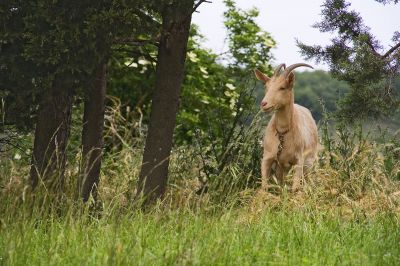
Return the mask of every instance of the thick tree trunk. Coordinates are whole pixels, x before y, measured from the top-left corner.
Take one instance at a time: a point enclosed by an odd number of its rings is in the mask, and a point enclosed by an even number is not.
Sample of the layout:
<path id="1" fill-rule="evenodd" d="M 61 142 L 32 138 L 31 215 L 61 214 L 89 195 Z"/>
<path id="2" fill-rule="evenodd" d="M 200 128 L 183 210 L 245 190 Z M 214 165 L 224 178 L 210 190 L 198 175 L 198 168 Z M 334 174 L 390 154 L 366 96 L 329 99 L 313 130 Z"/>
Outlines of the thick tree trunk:
<path id="1" fill-rule="evenodd" d="M 71 87 L 60 80 L 56 80 L 51 91 L 44 95 L 40 104 L 37 119 L 32 160 L 32 165 L 30 171 L 30 177 L 31 185 L 33 189 L 37 186 L 39 182 L 44 182 L 47 189 L 51 188 L 58 191 L 62 189 L 64 181 L 64 175 L 66 159 L 66 147 L 69 136 L 70 128 L 71 114 L 73 99 L 73 91 Z"/>
<path id="2" fill-rule="evenodd" d="M 96 200 L 97 192 L 97 188 L 99 180 L 102 156 L 104 119 L 106 88 L 106 64 L 104 63 L 99 66 L 95 73 L 94 78 L 86 93 L 84 105 L 84 113 L 83 122 L 82 141 L 83 151 L 82 155 L 83 161 L 83 171 L 78 182 L 79 193 L 85 203 L 88 200 L 91 194 Z"/>
<path id="3" fill-rule="evenodd" d="M 191 13 L 194 1 L 192 0 L 182 0 L 168 6 L 163 14 L 163 22 L 162 35 L 158 50 L 158 57 L 156 73 L 156 80 L 155 89 L 152 100 L 152 106 L 149 125 L 138 186 L 138 196 L 143 196 L 147 202 L 151 201 L 162 196 L 166 190 L 169 162 L 169 158 L 172 146 L 172 141 L 176 120 L 182 83 L 184 75 L 184 66 L 191 19 Z"/>

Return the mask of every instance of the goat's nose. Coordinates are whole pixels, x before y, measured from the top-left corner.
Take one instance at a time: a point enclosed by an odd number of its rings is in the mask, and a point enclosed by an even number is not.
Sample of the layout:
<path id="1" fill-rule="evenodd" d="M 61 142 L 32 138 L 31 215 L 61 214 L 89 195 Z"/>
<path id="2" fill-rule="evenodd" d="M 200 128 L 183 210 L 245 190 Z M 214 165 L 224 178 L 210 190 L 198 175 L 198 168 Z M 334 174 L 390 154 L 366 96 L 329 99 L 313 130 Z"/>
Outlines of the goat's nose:
<path id="1" fill-rule="evenodd" d="M 267 105 L 267 101 L 263 100 L 261 103 L 261 107 L 263 107 Z"/>

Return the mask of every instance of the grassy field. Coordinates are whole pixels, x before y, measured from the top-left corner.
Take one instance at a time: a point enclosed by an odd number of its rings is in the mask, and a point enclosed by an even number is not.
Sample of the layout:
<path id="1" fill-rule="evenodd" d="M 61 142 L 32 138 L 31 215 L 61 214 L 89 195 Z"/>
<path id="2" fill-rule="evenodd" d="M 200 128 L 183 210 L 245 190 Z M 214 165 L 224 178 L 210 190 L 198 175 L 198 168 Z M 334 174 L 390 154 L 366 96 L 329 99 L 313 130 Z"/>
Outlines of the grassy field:
<path id="1" fill-rule="evenodd" d="M 309 179 L 300 193 L 292 194 L 284 188 L 267 192 L 251 188 L 239 190 L 223 200 L 215 197 L 212 193 L 201 196 L 195 195 L 195 181 L 171 183 L 165 200 L 145 211 L 140 211 L 127 200 L 128 184 L 118 187 L 118 180 L 105 180 L 100 194 L 104 209 L 94 218 L 86 207 L 82 206 L 66 197 L 60 205 L 33 203 L 21 193 L 21 197 L 2 200 L 0 224 L 0 265 L 263 265 L 267 264 L 292 265 L 400 265 L 400 186 L 398 181 L 376 184 L 369 182 L 367 189 L 360 194 L 354 194 L 354 187 L 347 187 L 348 183 L 334 182 L 338 176 L 327 176 L 332 173 L 327 167 L 315 170 L 318 174 L 313 182 Z"/>
<path id="2" fill-rule="evenodd" d="M 284 187 L 274 186 L 272 181 L 269 191 L 261 191 L 257 183 L 259 169 L 253 169 L 254 165 L 259 165 L 259 154 L 250 151 L 259 149 L 255 136 L 249 135 L 250 145 L 245 139 L 237 144 L 236 152 L 221 172 L 215 172 L 213 157 L 206 157 L 193 147 L 175 149 L 171 158 L 169 187 L 164 199 L 142 212 L 134 204 L 136 178 L 140 169 L 141 140 L 129 139 L 129 130 L 123 131 L 116 129 L 107 133 L 106 142 L 112 142 L 114 149 L 107 150 L 103 163 L 99 192 L 100 208 L 94 211 L 76 201 L 76 181 L 79 174 L 79 151 L 70 152 L 64 193 L 55 195 L 44 187 L 39 188 L 34 195 L 28 192 L 26 178 L 29 173 L 29 154 L 4 154 L 0 163 L 0 265 L 267 265 L 400 265 L 400 153 L 398 137 L 375 140 L 365 137 L 362 132 L 341 130 L 331 137 L 325 134 L 322 126 L 321 142 L 324 146 L 318 162 L 305 179 L 300 192 L 291 194 L 287 189 L 291 184 L 291 175 L 287 179 Z M 199 175 L 210 169 L 208 194 L 196 195 L 200 185 Z"/>
<path id="3" fill-rule="evenodd" d="M 47 217 L 47 219 L 18 219 L 2 225 L 0 241 L 0 263 L 6 265 L 263 265 L 267 264 L 294 265 L 400 265 L 400 224 L 397 216 L 383 213 L 373 218 L 360 217 L 349 219 L 340 216 L 307 210 L 301 211 L 262 211 L 255 215 L 248 209 L 238 209 L 214 213 L 183 211 L 166 211 L 154 210 L 149 213 L 133 212 L 129 214 L 117 214 L 99 219 L 90 219 L 71 215 L 66 217 Z"/>

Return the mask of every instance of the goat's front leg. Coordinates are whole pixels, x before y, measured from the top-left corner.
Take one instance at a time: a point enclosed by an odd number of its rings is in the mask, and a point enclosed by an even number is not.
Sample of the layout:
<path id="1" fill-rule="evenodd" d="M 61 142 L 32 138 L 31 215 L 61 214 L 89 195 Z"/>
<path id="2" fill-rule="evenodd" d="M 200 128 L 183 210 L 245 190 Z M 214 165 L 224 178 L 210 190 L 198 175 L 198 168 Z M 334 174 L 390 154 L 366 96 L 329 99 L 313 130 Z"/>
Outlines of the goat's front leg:
<path id="1" fill-rule="evenodd" d="M 303 176 L 303 172 L 304 162 L 303 160 L 299 160 L 297 164 L 294 167 L 294 174 L 292 188 L 292 192 L 294 192 L 298 191 L 300 187 L 300 183 Z"/>
<path id="2" fill-rule="evenodd" d="M 262 179 L 261 181 L 262 189 L 266 189 L 268 184 L 268 182 L 270 175 L 272 165 L 274 160 L 272 157 L 264 155 L 264 156 L 261 163 L 261 171 Z"/>

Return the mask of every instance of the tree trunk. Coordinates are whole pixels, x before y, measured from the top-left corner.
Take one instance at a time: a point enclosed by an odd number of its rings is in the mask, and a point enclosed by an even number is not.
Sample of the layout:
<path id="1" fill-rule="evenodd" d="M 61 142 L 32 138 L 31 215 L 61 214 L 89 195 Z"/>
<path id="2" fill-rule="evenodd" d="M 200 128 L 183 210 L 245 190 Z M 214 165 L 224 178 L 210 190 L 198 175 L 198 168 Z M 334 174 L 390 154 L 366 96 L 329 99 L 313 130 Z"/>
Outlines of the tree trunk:
<path id="1" fill-rule="evenodd" d="M 83 171 L 78 182 L 79 193 L 85 203 L 88 200 L 91 194 L 96 200 L 97 192 L 97 188 L 99 180 L 102 156 L 104 119 L 106 88 L 106 64 L 102 63 L 96 71 L 92 82 L 87 90 L 84 105 L 82 140 L 83 151 L 82 155 L 83 161 Z"/>
<path id="2" fill-rule="evenodd" d="M 176 120 L 182 83 L 184 75 L 184 66 L 191 19 L 191 14 L 194 0 L 183 0 L 181 1 L 176 1 L 171 5 L 167 7 L 162 15 L 163 19 L 162 34 L 158 50 L 158 54 L 155 89 L 152 99 L 152 107 L 150 117 L 150 121 L 145 146 L 138 186 L 138 196 L 143 196 L 147 202 L 151 201 L 162 196 L 166 190 L 169 162 L 169 158 L 172 146 L 172 141 Z"/>
<path id="3" fill-rule="evenodd" d="M 73 98 L 73 91 L 71 87 L 62 81 L 56 79 L 52 89 L 44 95 L 39 106 L 35 135 L 31 169 L 30 170 L 30 180 L 32 189 L 36 188 L 39 182 L 44 182 L 47 189 L 51 188 L 57 191 L 62 190 L 64 179 L 64 175 L 66 160 L 66 147 L 69 136 Z"/>

